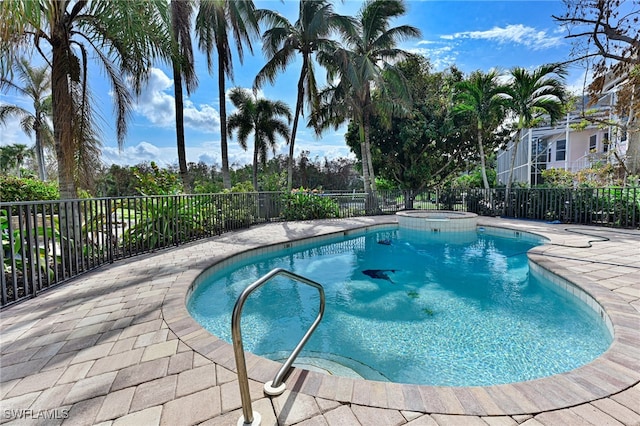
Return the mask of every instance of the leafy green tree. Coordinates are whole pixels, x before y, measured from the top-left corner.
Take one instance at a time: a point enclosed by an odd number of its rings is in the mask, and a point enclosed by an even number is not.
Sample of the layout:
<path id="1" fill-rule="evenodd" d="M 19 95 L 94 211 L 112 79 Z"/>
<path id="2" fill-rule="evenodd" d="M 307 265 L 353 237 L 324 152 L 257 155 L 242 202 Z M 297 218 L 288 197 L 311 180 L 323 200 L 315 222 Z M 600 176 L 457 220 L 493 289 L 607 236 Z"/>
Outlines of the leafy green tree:
<path id="1" fill-rule="evenodd" d="M 213 193 L 222 192 L 223 188 L 221 175 L 218 171 L 215 165 L 214 166 L 210 166 L 201 161 L 197 163 L 192 162 L 188 163 L 189 171 L 189 176 L 193 184 L 193 191 L 196 193 Z"/>
<path id="2" fill-rule="evenodd" d="M 338 47 L 330 54 L 322 52 L 319 56 L 320 62 L 329 69 L 328 79 L 331 83 L 337 80 L 338 84 L 330 85 L 323 93 L 323 105 L 313 120 L 318 130 L 331 126 L 336 127 L 349 119 L 358 126 L 364 185 L 364 190 L 370 193 L 375 191 L 375 174 L 372 161 L 370 138 L 371 116 L 377 111 L 379 115 L 385 108 L 388 116 L 390 111 L 406 105 L 410 99 L 402 76 L 393 64 L 405 58 L 408 53 L 397 47 L 400 41 L 419 36 L 420 32 L 417 28 L 407 25 L 391 26 L 391 21 L 405 14 L 407 10 L 402 0 L 368 0 L 361 8 L 356 18 L 357 23 L 355 32 L 343 32 L 342 36 L 344 47 Z M 374 103 L 371 96 L 372 85 L 382 93 L 393 94 L 395 102 L 387 102 L 388 98 L 382 97 Z"/>
<path id="3" fill-rule="evenodd" d="M 371 118 L 371 131 L 370 135 L 374 165 L 383 179 L 393 182 L 395 186 L 405 192 L 406 208 L 412 208 L 412 196 L 421 190 L 441 185 L 462 169 L 475 153 L 471 130 L 471 123 L 467 117 L 453 114 L 453 87 L 462 80 L 462 75 L 456 68 L 443 72 L 431 72 L 429 63 L 423 58 L 413 56 L 397 64 L 398 69 L 407 76 L 407 86 L 414 100 L 410 115 L 391 117 L 390 125 L 384 121 L 388 119 L 375 113 Z M 358 126 L 352 122 L 346 136 L 347 142 L 354 152 L 361 148 Z M 378 94 L 375 90 L 372 99 L 377 100 Z"/>
<path id="4" fill-rule="evenodd" d="M 469 172 L 457 177 L 453 183 L 453 186 L 461 188 L 484 188 L 484 176 L 481 167 L 476 167 Z M 495 186 L 497 181 L 497 172 L 495 166 L 496 157 L 495 155 L 487 157 L 486 166 L 485 173 L 490 187 Z"/>
<path id="5" fill-rule="evenodd" d="M 305 101 L 311 109 L 317 108 L 318 96 L 318 91 L 314 68 L 313 55 L 320 50 L 328 50 L 333 48 L 335 43 L 328 38 L 333 30 L 339 28 L 343 31 L 349 31 L 353 24 L 351 18 L 334 13 L 332 3 L 326 0 L 300 0 L 298 18 L 293 24 L 276 12 L 270 11 L 261 11 L 260 18 L 269 23 L 269 27 L 262 36 L 263 49 L 268 61 L 255 77 L 254 88 L 260 88 L 267 81 L 273 84 L 278 73 L 284 71 L 295 59 L 298 54 L 302 57 L 302 64 L 297 85 L 297 97 L 292 129 L 289 144 L 289 154 L 287 166 L 287 187 L 290 191 L 292 186 L 294 159 L 294 148 L 299 118 L 303 111 Z"/>
<path id="6" fill-rule="evenodd" d="M 567 94 L 563 81 L 567 73 L 565 67 L 555 64 L 543 65 L 532 71 L 519 67 L 512 68 L 510 75 L 511 79 L 507 93 L 507 105 L 509 109 L 517 118 L 517 128 L 519 133 L 514 141 L 508 178 L 506 184 L 507 194 L 511 187 L 517 151 L 524 129 L 532 127 L 541 116 L 546 115 L 549 119 L 553 123 L 562 117 L 564 104 L 567 98 Z"/>
<path id="7" fill-rule="evenodd" d="M 290 135 L 288 124 L 291 120 L 291 112 L 288 106 L 282 101 L 272 101 L 262 98 L 257 98 L 248 91 L 237 87 L 232 89 L 229 96 L 232 103 L 238 110 L 229 117 L 228 126 L 229 137 L 232 137 L 234 131 L 237 131 L 239 145 L 247 151 L 247 141 L 252 132 L 254 136 L 253 167 L 252 180 L 254 190 L 258 191 L 258 163 L 265 165 L 269 147 L 275 153 L 277 135 L 287 139 Z M 281 117 L 286 118 L 286 123 Z"/>
<path id="8" fill-rule="evenodd" d="M 191 191 L 191 181 L 189 177 L 186 156 L 184 121 L 183 85 L 188 95 L 197 87 L 198 80 L 195 71 L 191 35 L 191 20 L 194 10 L 194 4 L 192 0 L 170 0 L 170 13 L 172 44 L 171 60 L 174 82 L 175 121 L 176 125 L 176 138 L 179 168 L 182 181 L 186 191 Z"/>
<path id="9" fill-rule="evenodd" d="M 220 105 L 221 139 L 222 172 L 224 188 L 231 189 L 231 181 L 229 166 L 227 136 L 226 92 L 225 81 L 226 77 L 233 78 L 233 67 L 231 47 L 231 35 L 235 41 L 235 46 L 241 63 L 244 55 L 244 43 L 252 51 L 251 40 L 259 34 L 259 29 L 254 2 L 250 0 L 200 0 L 200 5 L 196 19 L 195 30 L 200 49 L 206 54 L 209 71 L 213 71 L 213 51 L 217 52 L 218 72 L 218 85 Z"/>
<path id="10" fill-rule="evenodd" d="M 120 166 L 116 164 L 112 164 L 109 168 L 102 170 L 97 178 L 97 195 L 104 197 L 114 197 L 140 195 L 135 188 L 137 183 L 136 179 L 133 173 L 133 168 L 129 167 Z"/>
<path id="11" fill-rule="evenodd" d="M 484 144 L 485 135 L 496 130 L 504 120 L 506 109 L 506 97 L 507 87 L 498 83 L 498 72 L 493 70 L 486 73 L 479 71 L 472 73 L 470 77 L 456 85 L 456 112 L 469 114 L 476 123 L 476 139 L 479 153 L 482 179 L 485 189 L 489 189 L 490 185 L 487 177 Z"/>
<path id="12" fill-rule="evenodd" d="M 140 195 L 152 196 L 153 195 L 172 195 L 179 194 L 182 190 L 181 182 L 176 173 L 166 169 L 160 169 L 155 162 L 150 162 L 150 169 L 143 170 L 137 167 L 132 167 L 133 175 L 137 181 L 136 188 Z"/>
<path id="13" fill-rule="evenodd" d="M 33 67 L 26 58 L 22 58 L 14 64 L 15 77 L 19 82 L 8 80 L 4 77 L 0 77 L 0 88 L 7 90 L 12 90 L 31 99 L 33 103 L 33 112 L 16 105 L 0 104 L 0 123 L 5 123 L 10 116 L 15 116 L 19 118 L 22 129 L 28 136 L 35 135 L 35 150 L 38 166 L 38 173 L 40 180 L 46 180 L 44 149 L 54 147 L 53 132 L 48 120 L 51 113 L 51 81 L 48 66 Z"/>

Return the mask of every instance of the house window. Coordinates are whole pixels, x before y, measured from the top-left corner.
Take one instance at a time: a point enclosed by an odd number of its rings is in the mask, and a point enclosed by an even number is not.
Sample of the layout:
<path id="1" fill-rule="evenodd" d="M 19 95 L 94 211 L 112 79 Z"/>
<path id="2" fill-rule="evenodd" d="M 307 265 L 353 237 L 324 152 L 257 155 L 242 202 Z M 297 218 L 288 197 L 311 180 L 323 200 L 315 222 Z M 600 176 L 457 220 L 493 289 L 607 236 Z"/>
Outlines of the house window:
<path id="1" fill-rule="evenodd" d="M 556 150 L 555 161 L 564 161 L 566 158 L 566 140 L 560 140 L 556 142 Z"/>
<path id="2" fill-rule="evenodd" d="M 597 135 L 591 135 L 589 141 L 589 150 L 590 152 L 594 152 L 597 151 Z"/>
<path id="3" fill-rule="evenodd" d="M 609 138 L 609 134 L 607 131 L 603 136 L 603 152 L 608 152 L 610 143 Z"/>

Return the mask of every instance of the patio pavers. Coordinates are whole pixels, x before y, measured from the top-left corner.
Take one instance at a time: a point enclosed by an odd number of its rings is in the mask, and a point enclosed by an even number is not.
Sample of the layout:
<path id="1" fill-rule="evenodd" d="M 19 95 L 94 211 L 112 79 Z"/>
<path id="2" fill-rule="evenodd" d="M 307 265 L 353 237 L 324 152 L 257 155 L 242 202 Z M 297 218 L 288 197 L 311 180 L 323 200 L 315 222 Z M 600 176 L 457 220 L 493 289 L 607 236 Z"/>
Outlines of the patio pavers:
<path id="1" fill-rule="evenodd" d="M 258 247 L 376 224 L 395 223 L 394 216 L 267 224 L 116 263 L 101 268 L 0 312 L 0 424 L 31 424 L 178 425 L 235 425 L 242 413 L 234 359 L 230 345 L 208 334 L 186 314 L 185 298 L 191 284 L 205 268 L 234 254 Z M 461 425 L 521 425 L 607 424 L 640 425 L 640 231 L 580 227 L 480 217 L 483 226 L 512 228 L 539 233 L 559 245 L 547 245 L 533 250 L 530 257 L 547 269 L 576 282 L 590 293 L 607 311 L 616 330 L 615 347 L 595 362 L 567 374 L 520 384 L 465 388 L 430 387 L 361 381 L 295 369 L 287 380 L 288 390 L 278 397 L 265 397 L 261 384 L 275 374 L 278 364 L 252 355 L 247 356 L 253 410 L 260 413 L 263 425 Z M 564 230 L 573 228 L 582 234 Z"/>

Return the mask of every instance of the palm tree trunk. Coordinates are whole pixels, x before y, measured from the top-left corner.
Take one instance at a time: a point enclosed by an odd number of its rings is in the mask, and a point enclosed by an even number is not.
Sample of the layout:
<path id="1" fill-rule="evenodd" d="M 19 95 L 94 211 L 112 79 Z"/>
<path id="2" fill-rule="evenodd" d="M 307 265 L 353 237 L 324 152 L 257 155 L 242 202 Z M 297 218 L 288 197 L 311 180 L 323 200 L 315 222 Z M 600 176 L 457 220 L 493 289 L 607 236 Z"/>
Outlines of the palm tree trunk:
<path id="1" fill-rule="evenodd" d="M 186 152 L 184 128 L 184 106 L 182 82 L 182 75 L 180 67 L 175 59 L 172 60 L 174 83 L 175 109 L 176 137 L 177 149 L 179 165 L 179 169 L 184 191 L 188 193 L 191 191 L 191 182 L 189 182 L 186 158 Z"/>
<path id="2" fill-rule="evenodd" d="M 222 175 L 224 188 L 229 189 L 231 188 L 231 181 L 229 168 L 229 164 L 227 140 L 226 93 L 225 95 L 225 71 L 223 62 L 221 56 L 223 51 L 224 53 L 223 46 L 218 46 L 218 81 L 220 105 L 221 138 Z"/>
<path id="3" fill-rule="evenodd" d="M 294 158 L 294 147 L 298 124 L 300 114 L 303 106 L 304 94 L 304 78 L 306 74 L 308 65 L 306 55 L 303 58 L 303 64 L 297 87 L 297 96 L 296 107 L 292 129 L 289 144 L 289 153 L 287 165 L 287 190 L 292 191 L 293 166 Z"/>
<path id="4" fill-rule="evenodd" d="M 73 120 L 73 101 L 68 80 L 68 63 L 67 52 L 70 47 L 63 40 L 55 39 L 52 43 L 52 104 L 54 135 L 58 168 L 59 191 L 61 199 L 71 199 L 76 198 L 76 190 L 74 176 L 74 148 L 72 124 Z"/>
<path id="5" fill-rule="evenodd" d="M 369 178 L 369 185 L 366 192 L 376 192 L 375 175 L 372 163 L 372 154 L 370 140 L 370 117 L 368 113 L 365 113 L 364 121 L 364 134 L 367 163 Z"/>
<path id="6" fill-rule="evenodd" d="M 365 140 L 365 136 L 364 125 L 360 123 L 359 128 L 359 132 L 361 153 L 362 173 L 363 171 L 364 191 L 366 192 L 370 192 L 371 185 L 370 184 L 370 179 L 368 165 L 367 153 Z"/>
<path id="7" fill-rule="evenodd" d="M 42 137 L 40 129 L 40 123 L 37 123 L 35 127 L 35 146 L 38 168 L 38 173 L 40 181 L 45 181 L 46 179 L 45 165 L 44 152 L 42 144 Z"/>
<path id="8" fill-rule="evenodd" d="M 258 144 L 257 137 L 254 143 L 253 163 L 252 172 L 252 182 L 254 190 L 254 191 L 258 191 L 258 163 L 259 155 Z"/>
<path id="9" fill-rule="evenodd" d="M 479 128 L 478 131 L 478 145 L 480 157 L 481 167 L 481 171 L 485 190 L 486 189 L 490 189 L 486 172 L 486 165 L 483 144 L 481 128 Z"/>
<path id="10" fill-rule="evenodd" d="M 370 123 L 371 113 L 370 113 L 372 105 L 370 87 L 369 83 L 366 83 L 365 92 L 365 99 L 363 111 L 363 119 L 364 131 L 365 145 L 369 178 L 369 185 L 366 189 L 367 192 L 372 193 L 376 191 L 375 174 L 372 163 L 372 154 L 370 140 Z"/>
<path id="11" fill-rule="evenodd" d="M 75 147 L 73 131 L 74 116 L 73 107 L 73 98 L 68 78 L 69 58 L 70 47 L 64 29 L 57 29 L 52 42 L 52 105 L 54 136 L 58 166 L 58 175 L 59 191 L 61 200 L 75 199 L 77 195 L 74 176 L 75 166 L 74 155 Z M 61 253 L 64 257 L 63 263 L 69 271 L 78 270 L 77 259 L 73 251 L 81 248 L 79 209 L 74 208 L 74 202 L 61 203 L 59 211 L 59 222 L 61 238 Z"/>
<path id="12" fill-rule="evenodd" d="M 523 130 L 522 128 L 518 133 L 518 139 L 514 143 L 511 159 L 509 171 L 509 175 L 506 183 L 506 187 L 507 195 L 511 188 L 514 171 L 516 158 L 517 154 L 517 149 L 519 145 L 520 140 L 522 136 L 521 134 Z"/>
<path id="13" fill-rule="evenodd" d="M 514 143 L 512 155 L 510 164 L 509 175 L 506 184 L 505 197 L 505 201 L 503 214 L 506 214 L 508 209 L 510 208 L 510 199 L 511 201 L 510 192 L 512 184 L 514 170 L 517 153 L 517 149 L 519 145 L 520 139 L 522 135 L 523 129 L 518 132 L 518 138 Z"/>

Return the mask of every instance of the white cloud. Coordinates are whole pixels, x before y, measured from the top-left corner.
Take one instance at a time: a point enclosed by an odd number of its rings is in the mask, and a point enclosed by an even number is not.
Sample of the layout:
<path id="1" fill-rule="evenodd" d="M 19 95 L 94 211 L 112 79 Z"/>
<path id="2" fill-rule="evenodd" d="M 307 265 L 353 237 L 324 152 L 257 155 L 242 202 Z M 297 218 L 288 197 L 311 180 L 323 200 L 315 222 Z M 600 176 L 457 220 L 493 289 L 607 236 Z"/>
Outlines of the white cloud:
<path id="1" fill-rule="evenodd" d="M 102 151 L 102 159 L 105 164 L 117 164 L 123 166 L 132 166 L 140 163 L 153 161 L 162 167 L 178 164 L 177 149 L 173 146 L 161 147 L 147 141 L 142 141 L 136 145 L 124 147 L 121 151 L 115 147 L 104 147 Z M 198 145 L 186 147 L 187 162 L 198 162 L 202 161 L 210 165 L 221 165 L 220 143 L 219 140 L 202 143 Z M 228 146 L 229 158 L 230 164 L 234 164 L 243 165 L 252 161 L 252 153 L 243 151 L 236 143 L 230 141 Z"/>
<path id="2" fill-rule="evenodd" d="M 173 87 L 173 81 L 160 70 L 156 68 L 152 68 L 148 83 L 137 100 L 135 107 L 135 111 L 139 113 L 149 120 L 153 124 L 163 127 L 167 127 L 174 125 L 175 113 L 174 97 L 165 92 Z"/>
<path id="3" fill-rule="evenodd" d="M 175 148 L 160 148 L 148 142 L 140 142 L 138 145 L 125 147 L 121 150 L 115 147 L 105 146 L 102 150 L 102 156 L 105 163 L 112 164 L 112 163 L 124 166 L 128 165 L 131 166 L 140 163 L 153 161 L 161 165 L 172 164 L 164 160 L 171 155 L 168 151 L 171 150 L 173 154 L 177 156 Z"/>
<path id="4" fill-rule="evenodd" d="M 185 102 L 184 115 L 184 122 L 185 126 L 206 133 L 214 133 L 220 131 L 220 119 L 218 111 L 211 106 L 206 104 L 200 105 L 200 108 L 194 106 L 191 101 Z"/>
<path id="5" fill-rule="evenodd" d="M 427 57 L 436 71 L 441 71 L 456 63 L 458 53 L 454 50 L 454 46 L 450 45 L 445 45 L 440 47 L 427 48 L 423 47 L 408 49 L 409 52 Z M 429 44 L 420 42 L 419 44 Z"/>
<path id="6" fill-rule="evenodd" d="M 175 126 L 175 106 L 173 92 L 173 81 L 161 70 L 156 68 L 152 68 L 150 77 L 147 85 L 139 97 L 135 106 L 135 111 L 142 115 L 154 125 L 166 128 L 170 128 Z M 184 101 L 184 122 L 186 127 L 205 133 L 210 133 L 219 132 L 220 126 L 220 120 L 218 111 L 212 106 L 207 104 L 196 105 L 189 100 Z"/>
<path id="7" fill-rule="evenodd" d="M 483 31 L 470 31 L 460 32 L 448 35 L 442 35 L 441 38 L 447 40 L 463 38 L 472 39 L 480 39 L 497 41 L 499 43 L 513 43 L 522 45 L 530 48 L 534 50 L 540 50 L 557 46 L 562 43 L 563 37 L 550 35 L 545 30 L 537 30 L 531 27 L 518 24 L 516 25 L 508 25 L 505 27 L 493 27 L 492 29 Z"/>

